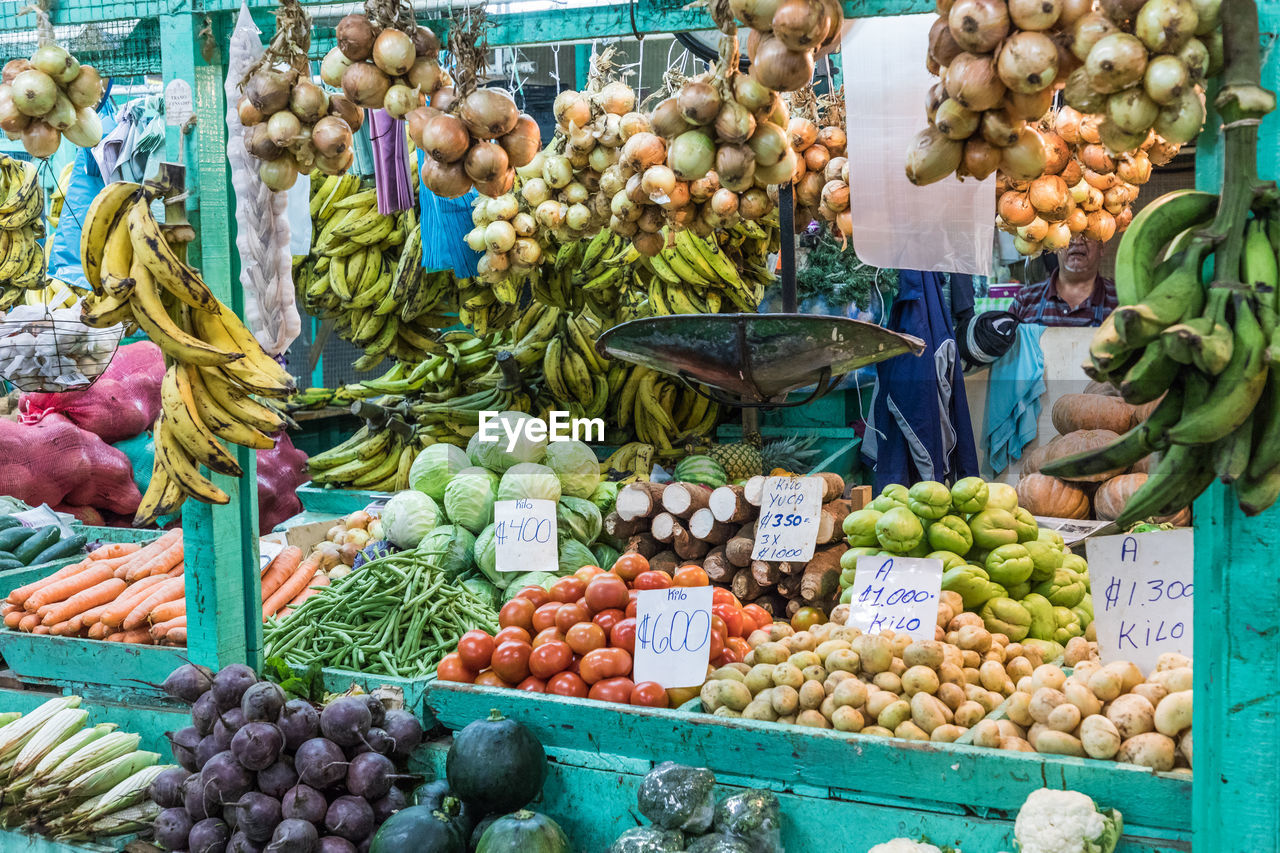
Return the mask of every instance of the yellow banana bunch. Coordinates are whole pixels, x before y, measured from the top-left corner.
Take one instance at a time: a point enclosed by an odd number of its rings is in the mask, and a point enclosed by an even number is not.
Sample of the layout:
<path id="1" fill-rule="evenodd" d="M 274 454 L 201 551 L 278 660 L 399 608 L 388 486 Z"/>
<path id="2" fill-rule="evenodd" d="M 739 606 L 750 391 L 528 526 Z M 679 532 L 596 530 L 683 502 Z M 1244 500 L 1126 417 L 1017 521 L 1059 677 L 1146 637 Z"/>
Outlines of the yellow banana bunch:
<path id="1" fill-rule="evenodd" d="M 198 271 L 185 263 L 185 245 L 170 241 L 168 230 L 153 216 L 150 203 L 164 192 L 158 185 L 115 182 L 103 189 L 89 208 L 81 236 L 82 267 L 94 292 L 84 298 L 82 321 L 101 328 L 120 323 L 136 324 L 161 348 L 169 365 L 161 388 L 162 408 L 154 429 L 156 459 L 151 482 L 134 521 L 141 525 L 176 510 L 187 496 L 209 503 L 227 503 L 228 494 L 200 471 L 202 465 L 215 473 L 239 477 L 241 468 L 221 441 L 263 450 L 274 445 L 273 435 L 289 423 L 286 417 L 254 396 L 286 398 L 294 389 L 293 378 L 264 351 L 242 321 L 210 291 Z"/>
<path id="2" fill-rule="evenodd" d="M 652 445 L 637 441 L 625 443 L 600 464 L 600 472 L 605 479 L 621 484 L 649 480 L 656 451 Z"/>
<path id="3" fill-rule="evenodd" d="M 45 288 L 46 254 L 38 242 L 45 236 L 42 218 L 44 197 L 35 165 L 0 154 L 0 310 L 6 310 L 24 299 L 24 290 Z"/>

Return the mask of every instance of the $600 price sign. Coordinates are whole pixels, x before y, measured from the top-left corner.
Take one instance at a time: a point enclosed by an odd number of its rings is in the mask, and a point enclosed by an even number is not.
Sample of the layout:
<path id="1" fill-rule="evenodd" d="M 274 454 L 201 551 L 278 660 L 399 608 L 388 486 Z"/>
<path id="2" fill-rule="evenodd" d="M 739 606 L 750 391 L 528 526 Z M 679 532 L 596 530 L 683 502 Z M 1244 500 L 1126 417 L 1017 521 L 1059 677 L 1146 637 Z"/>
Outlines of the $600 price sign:
<path id="1" fill-rule="evenodd" d="M 934 639 L 943 563 L 937 559 L 900 557 L 866 556 L 858 558 L 847 625 L 872 633 L 891 630 L 897 633 L 906 633 L 918 640 Z"/>
<path id="2" fill-rule="evenodd" d="M 496 501 L 494 538 L 497 571 L 504 572 L 555 571 L 558 564 L 558 546 L 556 522 L 556 503 L 550 500 L 534 499 Z"/>
<path id="3" fill-rule="evenodd" d="M 698 686 L 705 680 L 710 650 L 712 591 L 710 587 L 674 587 L 667 589 L 639 591 L 637 595 L 637 626 L 634 661 L 634 682 L 654 681 L 666 688 Z"/>

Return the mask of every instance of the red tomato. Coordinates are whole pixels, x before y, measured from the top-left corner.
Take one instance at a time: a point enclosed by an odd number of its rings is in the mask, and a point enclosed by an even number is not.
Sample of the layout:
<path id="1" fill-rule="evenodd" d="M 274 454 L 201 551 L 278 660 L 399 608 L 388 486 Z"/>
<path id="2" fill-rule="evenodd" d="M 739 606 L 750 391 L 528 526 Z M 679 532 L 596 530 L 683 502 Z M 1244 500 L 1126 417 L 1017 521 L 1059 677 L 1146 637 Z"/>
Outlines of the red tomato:
<path id="1" fill-rule="evenodd" d="M 719 587 L 713 588 L 713 604 L 731 604 L 737 606 L 741 606 L 738 600 L 729 590 Z"/>
<path id="2" fill-rule="evenodd" d="M 632 658 L 628 652 L 619 648 L 605 648 L 594 650 L 583 656 L 579 664 L 580 677 L 590 685 L 605 679 L 626 676 L 631 672 Z"/>
<path id="3" fill-rule="evenodd" d="M 570 664 L 566 671 L 577 675 L 579 672 L 579 667 L 581 656 L 577 654 L 574 654 Z"/>
<path id="4" fill-rule="evenodd" d="M 815 625 L 825 623 L 826 619 L 826 614 L 822 609 L 814 607 L 802 607 L 791 617 L 791 626 L 796 631 L 806 631 Z"/>
<path id="5" fill-rule="evenodd" d="M 492 659 L 492 669 L 496 675 L 509 684 L 518 684 L 530 675 L 528 663 L 533 649 L 528 644 L 510 642 L 497 646 Z"/>
<path id="6" fill-rule="evenodd" d="M 530 646 L 535 649 L 549 642 L 564 642 L 564 636 L 554 625 L 539 632 L 534 638 Z"/>
<path id="7" fill-rule="evenodd" d="M 624 704 L 629 704 L 631 695 L 635 685 L 630 678 L 622 677 L 615 677 L 602 680 L 592 685 L 587 697 L 594 700 Z"/>
<path id="8" fill-rule="evenodd" d="M 500 645 L 504 642 L 512 641 L 530 643 L 532 638 L 528 630 L 524 628 L 515 626 L 511 626 L 502 629 L 494 636 L 494 646 Z"/>
<path id="9" fill-rule="evenodd" d="M 550 599 L 564 603 L 575 602 L 583 596 L 586 586 L 585 581 L 573 576 L 559 578 L 549 589 Z"/>
<path id="10" fill-rule="evenodd" d="M 743 609 L 744 618 L 753 621 L 755 629 L 762 629 L 772 624 L 773 618 L 765 609 L 753 603 L 744 606 Z M 744 623 L 744 631 L 747 627 Z M 750 633 L 748 629 L 747 632 L 748 637 Z"/>
<path id="11" fill-rule="evenodd" d="M 635 683 L 630 696 L 630 705 L 665 708 L 670 707 L 666 690 L 654 681 Z"/>
<path id="12" fill-rule="evenodd" d="M 623 610 L 619 609 L 611 609 L 598 612 L 593 618 L 593 622 L 601 627 L 607 635 L 615 624 L 625 618 L 625 614 Z"/>
<path id="13" fill-rule="evenodd" d="M 546 690 L 546 684 L 543 680 L 530 676 L 519 683 L 515 689 L 531 692 L 544 693 Z"/>
<path id="14" fill-rule="evenodd" d="M 533 602 L 535 606 L 540 606 L 551 600 L 547 590 L 537 585 L 531 585 L 523 587 L 517 594 L 517 597 L 525 598 Z"/>
<path id="15" fill-rule="evenodd" d="M 582 655 L 596 649 L 605 647 L 607 640 L 605 631 L 600 625 L 593 622 L 584 622 L 572 626 L 565 635 L 565 640 L 574 653 Z"/>
<path id="16" fill-rule="evenodd" d="M 636 621 L 634 617 L 628 617 L 615 624 L 610 632 L 610 643 L 613 647 L 625 650 L 629 654 L 634 652 L 635 647 Z"/>
<path id="17" fill-rule="evenodd" d="M 582 698 L 586 698 L 588 694 L 588 688 L 585 682 L 577 675 L 571 672 L 562 672 L 548 679 L 545 693 L 549 694 Z"/>
<path id="18" fill-rule="evenodd" d="M 707 573 L 701 567 L 694 565 L 686 565 L 678 568 L 673 577 L 673 585 L 680 587 L 701 587 L 708 586 L 710 582 Z M 632 704 L 641 704 L 635 702 Z"/>
<path id="19" fill-rule="evenodd" d="M 670 588 L 672 585 L 672 577 L 667 572 L 659 570 L 650 570 L 642 573 L 634 579 L 632 585 L 634 590 L 649 590 Z"/>
<path id="20" fill-rule="evenodd" d="M 580 568 L 573 573 L 575 577 L 579 578 L 585 583 L 589 584 L 591 580 L 600 575 L 605 574 L 605 570 L 600 567 L 592 565 L 587 565 Z"/>
<path id="21" fill-rule="evenodd" d="M 727 628 L 728 636 L 741 636 L 743 632 L 743 616 L 740 608 L 726 604 L 713 604 L 712 613 L 723 620 Z"/>
<path id="22" fill-rule="evenodd" d="M 494 638 L 482 630 L 472 630 L 465 633 L 458 642 L 457 651 L 462 661 L 469 669 L 478 672 L 489 666 L 491 657 L 496 645 Z"/>
<path id="23" fill-rule="evenodd" d="M 537 608 L 532 617 L 532 629 L 535 631 L 541 631 L 547 628 L 555 625 L 555 616 L 564 603 L 557 601 L 549 601 L 549 602 Z"/>
<path id="24" fill-rule="evenodd" d="M 492 670 L 486 670 L 477 676 L 474 683 L 478 685 L 486 686 L 510 688 L 515 685 L 512 683 L 508 683 L 500 677 Z"/>
<path id="25" fill-rule="evenodd" d="M 535 678 L 546 679 L 565 670 L 571 663 L 573 652 L 567 643 L 561 642 L 549 642 L 533 650 L 528 663 L 530 672 Z"/>
<path id="26" fill-rule="evenodd" d="M 532 626 L 532 619 L 537 606 L 531 601 L 527 599 L 516 597 L 509 601 L 501 608 L 499 616 L 499 625 L 503 628 L 514 626 L 529 630 Z"/>
<path id="27" fill-rule="evenodd" d="M 714 659 L 721 656 L 725 648 L 725 639 L 722 634 L 712 631 L 710 635 L 710 646 L 709 657 Z M 496 660 L 496 652 L 495 654 L 495 662 Z"/>
<path id="28" fill-rule="evenodd" d="M 740 662 L 743 656 L 734 648 L 730 646 L 725 646 L 720 656 L 721 663 L 716 666 L 734 662 Z"/>
<path id="29" fill-rule="evenodd" d="M 561 606 L 555 617 L 555 625 L 562 633 L 566 633 L 573 626 L 582 622 L 590 622 L 591 614 L 586 606 L 575 603 L 566 603 Z"/>
<path id="30" fill-rule="evenodd" d="M 638 604 L 637 600 L 633 599 L 629 601 L 629 602 L 624 612 L 626 617 L 635 619 L 638 611 Z"/>
<path id="31" fill-rule="evenodd" d="M 585 596 L 587 605 L 593 612 L 597 613 L 607 610 L 624 608 L 629 598 L 626 582 L 616 575 L 603 574 L 591 580 L 586 587 Z"/>
<path id="32" fill-rule="evenodd" d="M 744 660 L 746 655 L 751 651 L 751 646 L 746 640 L 740 637 L 730 637 L 725 644 L 726 648 L 734 650 L 738 656 L 737 660 Z"/>
<path id="33" fill-rule="evenodd" d="M 442 681 L 449 681 L 465 683 L 474 683 L 477 678 L 477 672 L 468 668 L 463 662 L 459 654 L 455 652 L 445 656 L 437 665 L 437 678 Z"/>
<path id="34" fill-rule="evenodd" d="M 629 552 L 621 555 L 612 567 L 612 571 L 626 581 L 631 581 L 643 572 L 647 571 L 649 567 L 648 560 L 641 554 L 634 552 Z"/>

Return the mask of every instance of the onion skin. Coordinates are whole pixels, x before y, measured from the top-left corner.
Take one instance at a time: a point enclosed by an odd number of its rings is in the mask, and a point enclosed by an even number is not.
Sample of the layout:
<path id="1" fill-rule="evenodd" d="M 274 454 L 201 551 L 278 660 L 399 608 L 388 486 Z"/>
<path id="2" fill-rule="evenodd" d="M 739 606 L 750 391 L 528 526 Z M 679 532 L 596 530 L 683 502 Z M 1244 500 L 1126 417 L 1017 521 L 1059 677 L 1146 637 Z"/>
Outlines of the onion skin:
<path id="1" fill-rule="evenodd" d="M 470 145 L 470 139 L 466 127 L 460 119 L 449 114 L 441 113 L 428 120 L 423 128 L 422 140 L 424 149 L 431 158 L 441 163 L 454 163 L 462 160 Z"/>
<path id="2" fill-rule="evenodd" d="M 365 111 L 344 95 L 338 94 L 331 94 L 329 100 L 330 114 L 340 118 L 350 127 L 353 132 L 358 131 L 363 123 Z"/>
<path id="3" fill-rule="evenodd" d="M 42 120 L 34 119 L 23 129 L 21 137 L 24 149 L 33 157 L 40 159 L 46 159 L 56 153 L 61 141 L 61 135 L 58 130 Z"/>
<path id="4" fill-rule="evenodd" d="M 929 33 L 929 40 L 928 57 L 942 67 L 947 67 L 963 50 L 952 36 L 947 18 L 940 16 L 935 21 Z"/>
<path id="5" fill-rule="evenodd" d="M 934 126 L 948 138 L 953 140 L 964 141 L 974 134 L 979 129 L 980 114 L 967 109 L 954 100 L 949 98 L 939 108 L 933 120 Z"/>
<path id="6" fill-rule="evenodd" d="M 1144 73 L 1143 88 L 1152 101 L 1162 106 L 1168 105 L 1178 100 L 1191 84 L 1191 75 L 1185 63 L 1176 56 L 1162 55 L 1151 58 Z"/>
<path id="7" fill-rule="evenodd" d="M 1088 12 L 1077 20 L 1073 26 L 1071 49 L 1076 58 L 1083 62 L 1087 60 L 1089 54 L 1098 41 L 1108 35 L 1119 32 L 1119 28 L 1105 15 L 1099 12 Z"/>
<path id="8" fill-rule="evenodd" d="M 359 62 L 349 67 L 343 76 L 343 92 L 352 101 L 359 106 L 370 109 L 381 108 L 387 92 L 391 84 L 390 80 L 380 69 L 369 63 Z"/>
<path id="9" fill-rule="evenodd" d="M 462 196 L 472 188 L 472 183 L 463 169 L 461 162 L 444 164 L 432 157 L 426 157 L 421 168 L 421 179 L 428 190 L 443 198 L 456 198 Z"/>
<path id="10" fill-rule="evenodd" d="M 1049 37 L 1039 32 L 1024 31 L 1016 33 L 1004 42 L 997 61 L 997 71 L 1002 82 L 1012 91 L 1023 94 L 1037 93 L 1051 85 L 1056 77 L 1058 55 L 1056 46 Z"/>
<path id="11" fill-rule="evenodd" d="M 506 152 L 512 166 L 517 168 L 527 165 L 533 158 L 541 147 L 540 130 L 535 120 L 527 114 L 521 114 L 514 129 L 497 140 Z"/>
<path id="12" fill-rule="evenodd" d="M 1195 35 L 1199 25 L 1199 18 L 1195 8 L 1188 0 L 1157 0 L 1143 4 L 1136 16 L 1133 31 L 1152 53 L 1176 53 L 1191 38 Z"/>
<path id="13" fill-rule="evenodd" d="M 473 137 L 480 139 L 492 139 L 506 134 L 514 129 L 519 119 L 519 112 L 514 102 L 508 94 L 496 89 L 477 89 L 465 98 L 457 114 Z"/>
<path id="14" fill-rule="evenodd" d="M 1103 38 L 1093 47 L 1085 61 L 1085 68 L 1089 81 L 1094 90 L 1109 94 L 1117 92 L 1141 80 L 1145 71 L 1147 59 L 1147 50 L 1140 40 L 1127 33 L 1114 33 Z"/>
<path id="15" fill-rule="evenodd" d="M 990 144 L 999 148 L 1006 148 L 1016 143 L 1019 133 L 1026 122 L 1015 119 L 1003 110 L 988 110 L 982 114 L 980 125 L 981 134 L 983 139 Z"/>
<path id="16" fill-rule="evenodd" d="M 471 145 L 463 159 L 464 171 L 476 186 L 490 183 L 504 174 L 509 169 L 509 161 L 505 150 L 495 143 L 484 141 L 476 141 Z"/>
<path id="17" fill-rule="evenodd" d="M 1002 219 L 1011 227 L 1019 227 L 1027 225 L 1036 218 L 1036 212 L 1025 193 L 1011 190 L 1000 195 L 997 206 L 998 212 Z"/>
<path id="18" fill-rule="evenodd" d="M 786 92 L 798 90 L 808 83 L 813 77 L 814 63 L 813 55 L 808 52 L 799 52 L 791 50 L 779 40 L 770 36 L 762 39 L 750 69 L 751 76 L 767 87 L 779 92 Z"/>
<path id="19" fill-rule="evenodd" d="M 935 128 L 929 127 L 918 133 L 909 146 L 906 162 L 906 175 L 914 185 L 923 186 L 941 180 L 953 172 L 961 165 L 964 147 L 961 143 L 947 138 Z"/>
<path id="20" fill-rule="evenodd" d="M 773 35 L 792 51 L 812 50 L 822 43 L 828 35 L 828 18 L 824 4 L 801 0 L 784 0 L 779 4 L 771 21 Z"/>
<path id="21" fill-rule="evenodd" d="M 699 128 L 714 123 L 721 107 L 721 98 L 715 87 L 705 82 L 693 80 L 685 82 L 676 96 L 677 105 L 685 122 Z"/>
<path id="22" fill-rule="evenodd" d="M 964 53 L 957 56 L 947 71 L 946 90 L 948 95 L 966 108 L 976 112 L 992 109 L 1002 102 L 1008 87 L 1000 80 L 992 57 L 970 53 Z"/>
<path id="23" fill-rule="evenodd" d="M 333 116 L 325 116 L 313 126 L 311 140 L 318 154 L 330 158 L 339 158 L 352 148 L 352 132 L 348 125 L 341 119 Z"/>
<path id="24" fill-rule="evenodd" d="M 1044 132 L 1042 136 L 1045 144 L 1046 156 L 1045 175 L 1060 175 L 1071 159 L 1071 152 L 1065 141 L 1056 132 Z"/>
<path id="25" fill-rule="evenodd" d="M 1014 27 L 1024 31 L 1044 31 L 1054 26 L 1058 21 L 1062 12 L 1062 0 L 1009 0 L 1009 16 Z"/>
<path id="26" fill-rule="evenodd" d="M 1042 175 L 1045 167 L 1046 159 L 1044 143 L 1040 133 L 1030 126 L 1024 126 L 1019 133 L 1017 141 L 1012 145 L 1003 149 L 1001 169 L 1005 174 L 1015 179 L 1032 180 Z"/>
<path id="27" fill-rule="evenodd" d="M 979 181 L 984 180 L 998 169 L 1001 159 L 1000 150 L 979 137 L 972 137 L 964 143 L 963 166 L 968 173 Z"/>
<path id="28" fill-rule="evenodd" d="M 953 38 L 965 51 L 981 54 L 991 52 L 1010 32 L 1010 23 L 1007 7 L 1004 0 L 956 0 L 948 14 L 948 22 Z"/>
<path id="29" fill-rule="evenodd" d="M 1053 87 L 1046 87 L 1039 91 L 1029 94 L 1013 91 L 1008 92 L 1004 100 L 1005 107 L 1013 116 L 1029 121 L 1035 121 L 1044 116 L 1052 107 L 1054 91 Z"/>
<path id="30" fill-rule="evenodd" d="M 335 30 L 337 46 L 348 59 L 354 62 L 368 60 L 372 54 L 375 35 L 372 25 L 363 14 L 350 14 L 340 20 Z"/>
<path id="31" fill-rule="evenodd" d="M 1073 203 L 1066 182 L 1056 175 L 1045 175 L 1033 180 L 1027 194 L 1029 199 L 1039 216 L 1047 221 L 1054 222 L 1065 219 Z"/>

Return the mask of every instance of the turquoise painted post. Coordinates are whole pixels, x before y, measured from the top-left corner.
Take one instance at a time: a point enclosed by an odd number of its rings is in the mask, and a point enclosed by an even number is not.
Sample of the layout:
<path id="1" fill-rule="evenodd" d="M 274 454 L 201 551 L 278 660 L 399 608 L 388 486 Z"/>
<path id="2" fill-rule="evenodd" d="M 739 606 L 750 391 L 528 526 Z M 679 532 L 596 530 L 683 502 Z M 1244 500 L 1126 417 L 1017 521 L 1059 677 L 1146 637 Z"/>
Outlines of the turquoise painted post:
<path id="1" fill-rule="evenodd" d="M 1256 518 L 1244 518 L 1229 488 L 1217 483 L 1195 503 L 1195 582 L 1196 586 L 1193 823 L 1195 851 L 1280 850 L 1280 692 L 1276 684 L 1280 654 L 1280 586 L 1275 569 L 1274 544 L 1280 532 L 1280 508 L 1275 507 Z M 1280 89 L 1280 4 L 1260 1 L 1258 8 L 1263 53 L 1262 86 L 1274 92 Z M 1223 163 L 1219 117 L 1211 112 L 1206 131 L 1197 143 L 1196 186 L 1215 191 L 1221 186 Z M 1265 179 L 1280 178 L 1280 113 L 1273 112 L 1263 121 L 1258 138 L 1258 174 Z"/>
<path id="2" fill-rule="evenodd" d="M 199 239 L 189 247 L 192 263 L 198 266 L 214 294 L 238 314 L 243 314 L 243 297 L 234 247 L 234 218 L 226 153 L 224 74 L 221 52 L 227 43 L 226 14 L 204 17 L 181 11 L 161 16 L 164 82 L 180 78 L 192 85 L 195 125 L 188 134 L 169 130 L 167 156 L 187 165 L 188 212 Z M 233 663 L 259 664 L 261 656 L 261 607 L 257 547 L 258 530 L 255 452 L 234 445 L 231 449 L 244 473 L 239 479 L 215 474 L 212 478 L 231 498 L 226 506 L 210 506 L 188 499 L 182 512 L 187 568 L 188 649 L 191 660 L 216 668 Z M 202 26 L 212 27 L 208 40 L 199 33 Z"/>

